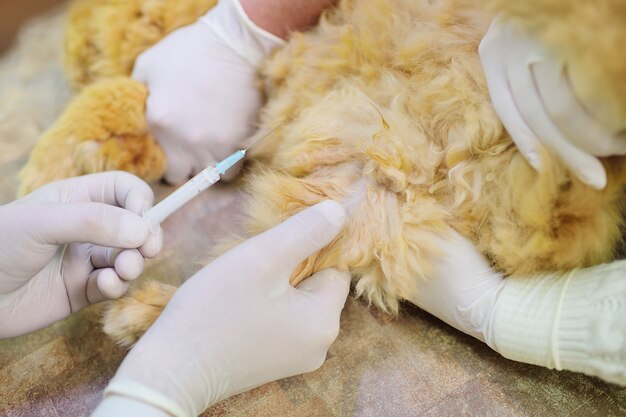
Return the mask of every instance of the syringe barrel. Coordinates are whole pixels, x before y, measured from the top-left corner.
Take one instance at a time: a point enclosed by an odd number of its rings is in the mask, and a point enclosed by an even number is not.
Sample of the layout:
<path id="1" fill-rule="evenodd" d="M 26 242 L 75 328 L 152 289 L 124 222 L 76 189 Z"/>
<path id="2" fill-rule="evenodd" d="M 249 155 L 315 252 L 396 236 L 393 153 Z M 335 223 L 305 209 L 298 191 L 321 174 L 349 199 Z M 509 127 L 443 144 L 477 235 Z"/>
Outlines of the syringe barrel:
<path id="1" fill-rule="evenodd" d="M 191 179 L 145 213 L 143 217 L 149 223 L 151 230 L 155 230 L 159 225 L 173 213 L 188 202 L 198 194 L 217 182 L 220 178 L 220 172 L 214 167 L 208 167 Z"/>

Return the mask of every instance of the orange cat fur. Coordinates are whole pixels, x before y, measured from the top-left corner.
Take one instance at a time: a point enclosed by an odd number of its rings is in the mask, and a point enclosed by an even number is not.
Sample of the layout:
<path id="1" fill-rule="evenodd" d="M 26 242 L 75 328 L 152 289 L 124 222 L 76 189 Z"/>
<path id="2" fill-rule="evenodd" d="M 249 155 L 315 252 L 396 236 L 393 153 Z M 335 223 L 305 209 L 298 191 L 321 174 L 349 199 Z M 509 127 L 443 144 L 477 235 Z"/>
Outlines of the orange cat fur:
<path id="1" fill-rule="evenodd" d="M 572 177 L 561 165 L 544 154 L 544 171 L 539 175 L 525 162 L 502 127 L 492 108 L 476 50 L 491 16 L 468 1 L 441 2 L 372 0 L 368 1 L 344 1 L 336 11 L 329 13 L 314 32 L 294 35 L 288 44 L 266 64 L 265 75 L 269 100 L 262 117 L 266 127 L 287 122 L 273 141 L 266 142 L 252 155 L 264 166 L 249 178 L 250 199 L 247 229 L 250 234 L 260 232 L 307 206 L 328 197 L 345 202 L 350 219 L 340 239 L 304 265 L 294 281 L 331 265 L 350 269 L 357 278 L 356 290 L 379 306 L 396 311 L 398 299 L 408 297 L 430 273 L 430 260 L 438 252 L 431 235 L 445 233 L 449 225 L 471 238 L 502 272 L 521 274 L 570 269 L 611 260 L 620 237 L 622 189 L 626 173 L 621 160 L 606 160 L 611 184 L 601 192 L 591 190 Z"/>
<path id="2" fill-rule="evenodd" d="M 177 28 L 190 24 L 216 4 L 218 0 L 128 0 L 124 1 L 108 0 L 74 0 L 70 9 L 65 44 L 65 69 L 71 84 L 78 89 L 102 79 L 130 74 L 137 56 L 143 51 Z"/>
<path id="3" fill-rule="evenodd" d="M 79 93 L 53 127 L 40 138 L 27 163 L 20 173 L 19 195 L 23 195 L 46 183 L 65 178 L 108 170 L 125 170 L 150 181 L 160 179 L 165 169 L 165 160 L 161 149 L 149 133 L 144 115 L 147 92 L 144 86 L 128 78 L 137 55 L 177 28 L 193 22 L 216 4 L 217 0 L 74 0 L 69 12 L 65 46 L 65 71 L 71 84 Z"/>
<path id="4" fill-rule="evenodd" d="M 248 199 L 244 229 L 249 236 L 267 229 L 289 216 L 327 197 L 343 202 L 349 217 L 344 231 L 332 244 L 306 261 L 292 277 L 295 284 L 313 272 L 331 266 L 350 270 L 355 278 L 357 292 L 385 310 L 397 311 L 398 301 L 419 290 L 420 281 L 432 278 L 431 263 L 439 253 L 435 237 L 446 236 L 452 227 L 471 239 L 499 270 L 511 274 L 567 270 L 612 260 L 621 237 L 623 193 L 626 171 L 623 158 L 604 159 L 610 183 L 604 191 L 595 191 L 579 182 L 559 162 L 543 154 L 543 171 L 537 174 L 518 153 L 491 105 L 477 49 L 493 15 L 472 0 L 345 0 L 324 15 L 319 25 L 308 33 L 298 33 L 264 65 L 263 74 L 268 101 L 262 113 L 263 128 L 282 126 L 253 152 L 253 167 L 247 178 Z M 173 287 L 150 285 L 149 290 L 140 288 L 107 311 L 105 330 L 122 342 L 130 343 L 166 303 Z M 601 90 L 613 98 L 607 100 L 611 121 L 626 120 L 615 94 L 624 97 L 624 87 L 617 82 L 615 91 Z M 574 2 L 551 0 L 544 7 L 562 7 L 562 12 L 549 15 L 557 21 Z M 581 62 L 563 55 L 573 71 L 590 71 Z M 604 14 L 622 7 L 616 0 L 602 0 Z M 524 6 L 508 7 L 496 6 L 524 19 Z M 581 41 L 565 48 L 583 52 L 590 46 Z M 540 16 L 542 3 L 534 0 L 528 2 Z M 529 18 L 529 28 L 536 30 L 541 26 Z M 588 23 L 580 15 L 577 31 Z"/>
<path id="5" fill-rule="evenodd" d="M 265 128 L 285 124 L 252 153 L 256 166 L 248 177 L 247 234 L 257 234 L 300 210 L 328 197 L 344 203 L 350 219 L 339 239 L 305 262 L 292 278 L 294 284 L 314 272 L 331 266 L 349 269 L 355 277 L 357 292 L 384 309 L 397 311 L 398 301 L 419 290 L 419 280 L 430 278 L 430 264 L 437 251 L 433 235 L 445 235 L 450 226 L 472 239 L 500 270 L 519 274 L 559 270 L 596 264 L 612 259 L 621 235 L 624 171 L 621 157 L 604 161 L 609 173 L 609 187 L 597 192 L 581 184 L 561 165 L 544 154 L 544 169 L 539 175 L 522 158 L 503 129 L 491 105 L 476 49 L 491 16 L 465 1 L 428 2 L 371 0 L 342 2 L 338 9 L 326 15 L 316 30 L 297 35 L 265 65 L 264 76 L 269 99 L 262 116 Z M 109 334 L 119 339 L 125 331 L 108 327 Z M 107 323 L 119 323 L 119 316 L 110 312 Z"/>

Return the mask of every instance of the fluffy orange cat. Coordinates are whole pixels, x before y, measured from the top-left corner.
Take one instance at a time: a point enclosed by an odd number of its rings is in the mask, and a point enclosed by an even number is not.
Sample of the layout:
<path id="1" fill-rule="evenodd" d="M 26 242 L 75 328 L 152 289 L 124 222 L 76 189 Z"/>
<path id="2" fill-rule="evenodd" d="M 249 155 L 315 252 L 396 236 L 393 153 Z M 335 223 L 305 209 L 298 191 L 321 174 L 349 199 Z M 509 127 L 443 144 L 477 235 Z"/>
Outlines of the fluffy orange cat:
<path id="1" fill-rule="evenodd" d="M 262 114 L 262 131 L 275 126 L 281 127 L 252 153 L 253 165 L 247 176 L 248 199 L 244 229 L 251 236 L 271 227 L 304 208 L 329 197 L 343 203 L 349 216 L 344 230 L 334 242 L 302 264 L 292 278 L 294 284 L 318 270 L 335 267 L 352 271 L 357 292 L 381 308 L 396 313 L 399 302 L 419 290 L 420 281 L 430 279 L 432 260 L 439 255 L 436 241 L 455 229 L 473 241 L 500 271 L 510 274 L 562 271 L 613 260 L 621 238 L 626 170 L 623 158 L 605 158 L 609 186 L 599 192 L 584 185 L 556 160 L 543 154 L 543 170 L 537 174 L 518 152 L 493 109 L 478 55 L 478 45 L 494 15 L 476 0 L 344 0 L 324 14 L 318 26 L 305 33 L 297 33 L 263 65 L 262 76 L 268 99 Z M 568 63 L 574 89 L 586 102 L 599 103 L 604 122 L 613 127 L 626 121 L 626 63 L 615 58 L 625 34 L 623 0 L 602 0 L 591 6 L 564 0 L 534 0 L 513 4 L 501 0 L 495 5 L 535 32 Z M 83 150 L 67 163 L 63 176 L 120 166 L 150 179 L 162 173 L 162 154 L 148 133 L 142 114 L 146 89 L 126 77 L 117 77 L 87 87 L 47 137 L 43 137 L 40 148 L 53 152 L 61 137 L 73 136 L 72 147 Z M 175 288 L 151 282 L 111 306 L 105 319 L 105 330 L 122 343 L 131 343 L 154 321 Z M 22 177 L 28 189 L 37 184 L 44 158 L 37 148 Z M 106 109 L 106 116 L 93 116 L 84 127 L 73 124 L 86 110 Z M 139 158 L 134 162 L 117 163 L 121 154 Z M 594 32 L 593 47 L 584 35 Z M 603 31 L 595 33 L 597 22 L 602 21 Z M 133 2 L 146 5 L 153 0 Z"/>

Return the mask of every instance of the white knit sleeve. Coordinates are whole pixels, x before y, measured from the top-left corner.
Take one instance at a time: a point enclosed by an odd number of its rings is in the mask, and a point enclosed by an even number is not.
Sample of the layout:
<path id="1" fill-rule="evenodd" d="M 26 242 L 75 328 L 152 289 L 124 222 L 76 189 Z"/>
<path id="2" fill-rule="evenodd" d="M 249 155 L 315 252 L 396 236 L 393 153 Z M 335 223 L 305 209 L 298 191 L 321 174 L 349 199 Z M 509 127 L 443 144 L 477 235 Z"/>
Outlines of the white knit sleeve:
<path id="1" fill-rule="evenodd" d="M 502 355 L 510 359 L 557 369 L 565 369 L 599 377 L 605 380 L 626 386 L 626 260 L 582 270 L 576 270 L 564 275 L 552 275 L 529 278 L 507 278 L 499 294 L 491 316 L 490 331 L 486 342 Z"/>

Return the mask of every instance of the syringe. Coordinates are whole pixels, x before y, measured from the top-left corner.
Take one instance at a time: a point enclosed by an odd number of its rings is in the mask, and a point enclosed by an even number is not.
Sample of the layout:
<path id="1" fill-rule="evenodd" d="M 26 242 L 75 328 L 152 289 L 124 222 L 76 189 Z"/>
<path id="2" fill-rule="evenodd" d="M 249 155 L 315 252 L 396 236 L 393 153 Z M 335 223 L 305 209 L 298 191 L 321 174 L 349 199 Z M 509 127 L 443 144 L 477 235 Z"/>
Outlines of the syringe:
<path id="1" fill-rule="evenodd" d="M 220 180 L 220 175 L 224 175 L 228 169 L 245 157 L 246 150 L 238 150 L 214 166 L 207 167 L 160 202 L 146 212 L 143 217 L 148 223 L 151 230 L 155 230 L 166 219 L 177 210 L 186 204 L 192 199 L 203 191 L 207 189 Z"/>
<path id="2" fill-rule="evenodd" d="M 151 230 L 155 230 L 166 219 L 177 210 L 186 204 L 192 199 L 203 191 L 207 189 L 220 180 L 220 176 L 225 174 L 230 168 L 243 159 L 248 150 L 275 131 L 280 125 L 264 135 L 245 150 L 238 150 L 214 166 L 210 166 L 206 168 L 199 173 L 145 213 L 143 217 L 148 223 Z"/>

